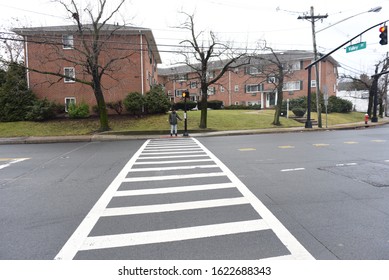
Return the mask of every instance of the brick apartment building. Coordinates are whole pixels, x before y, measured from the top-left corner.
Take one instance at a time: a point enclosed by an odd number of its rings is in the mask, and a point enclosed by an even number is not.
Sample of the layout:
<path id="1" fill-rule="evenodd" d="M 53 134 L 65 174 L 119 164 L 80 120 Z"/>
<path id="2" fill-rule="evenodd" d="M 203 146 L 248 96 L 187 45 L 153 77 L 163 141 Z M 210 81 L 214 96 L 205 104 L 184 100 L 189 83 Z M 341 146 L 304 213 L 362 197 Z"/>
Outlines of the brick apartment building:
<path id="1" fill-rule="evenodd" d="M 100 64 L 105 65 L 117 58 L 126 58 L 118 60 L 111 64 L 102 80 L 103 89 L 106 102 L 112 102 L 124 99 L 127 94 L 134 91 L 145 93 L 150 90 L 150 87 L 158 82 L 157 64 L 162 63 L 152 31 L 149 29 L 137 27 L 126 27 L 106 24 L 101 28 L 99 42 L 104 41 L 100 56 Z M 72 26 L 61 26 L 13 29 L 14 32 L 24 37 L 25 45 L 25 63 L 28 68 L 38 70 L 42 72 L 53 72 L 60 73 L 66 76 L 82 80 L 91 81 L 91 76 L 87 74 L 84 66 L 80 62 L 86 63 L 83 52 L 92 47 L 93 37 L 92 26 L 88 25 L 83 25 L 83 41 L 76 25 Z M 29 88 L 40 98 L 47 98 L 66 107 L 71 102 L 84 102 L 92 106 L 97 104 L 91 86 L 78 82 L 70 78 L 63 78 L 51 75 L 28 71 L 27 78 Z"/>
<path id="2" fill-rule="evenodd" d="M 261 104 L 261 108 L 272 108 L 276 103 L 277 96 L 276 92 L 277 76 L 274 70 L 274 64 L 264 62 L 275 57 L 271 54 L 265 54 L 259 59 L 251 59 L 250 64 L 239 67 L 225 73 L 218 83 L 211 86 L 208 90 L 208 100 L 221 100 L 225 106 L 234 105 L 248 105 Z M 307 95 L 307 72 L 304 68 L 312 62 L 314 56 L 312 52 L 300 51 L 288 51 L 277 55 L 282 63 L 285 70 L 284 87 L 284 99 L 290 99 Z M 163 84 L 169 97 L 172 102 L 177 102 L 181 100 L 181 95 L 184 90 L 189 90 L 191 101 L 199 101 L 201 97 L 199 81 L 191 67 L 184 65 L 159 69 L 159 82 Z M 337 87 L 337 70 L 338 64 L 331 56 L 325 60 L 319 63 L 320 86 L 321 92 L 328 93 L 328 95 L 336 95 Z M 218 74 L 222 67 L 222 62 L 213 62 L 209 68 L 209 74 L 210 78 Z M 315 71 L 312 71 L 312 92 L 315 92 L 316 86 L 316 78 Z"/>

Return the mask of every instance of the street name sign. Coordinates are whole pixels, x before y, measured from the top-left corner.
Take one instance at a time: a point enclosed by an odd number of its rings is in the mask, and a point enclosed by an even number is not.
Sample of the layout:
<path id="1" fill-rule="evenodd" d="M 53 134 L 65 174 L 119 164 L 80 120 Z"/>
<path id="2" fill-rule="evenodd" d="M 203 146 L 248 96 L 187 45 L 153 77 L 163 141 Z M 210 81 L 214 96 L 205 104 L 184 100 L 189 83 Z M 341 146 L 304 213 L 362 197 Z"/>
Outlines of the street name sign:
<path id="1" fill-rule="evenodd" d="M 359 42 L 361 43 L 351 45 L 347 47 L 346 48 L 346 53 L 347 53 L 363 49 L 367 48 L 366 47 L 366 42 Z"/>

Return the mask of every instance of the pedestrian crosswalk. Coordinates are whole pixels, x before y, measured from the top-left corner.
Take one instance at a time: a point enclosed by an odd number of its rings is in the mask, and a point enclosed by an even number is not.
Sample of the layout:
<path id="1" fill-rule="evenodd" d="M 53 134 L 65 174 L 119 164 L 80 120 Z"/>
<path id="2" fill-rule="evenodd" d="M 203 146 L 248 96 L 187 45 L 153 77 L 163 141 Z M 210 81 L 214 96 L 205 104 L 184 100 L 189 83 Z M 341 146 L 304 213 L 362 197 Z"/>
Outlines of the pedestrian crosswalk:
<path id="1" fill-rule="evenodd" d="M 146 141 L 123 168 L 54 259 L 270 259 L 314 259 L 310 254 L 276 218 L 225 165 L 195 138 L 176 138 L 172 139 L 155 139 Z"/>

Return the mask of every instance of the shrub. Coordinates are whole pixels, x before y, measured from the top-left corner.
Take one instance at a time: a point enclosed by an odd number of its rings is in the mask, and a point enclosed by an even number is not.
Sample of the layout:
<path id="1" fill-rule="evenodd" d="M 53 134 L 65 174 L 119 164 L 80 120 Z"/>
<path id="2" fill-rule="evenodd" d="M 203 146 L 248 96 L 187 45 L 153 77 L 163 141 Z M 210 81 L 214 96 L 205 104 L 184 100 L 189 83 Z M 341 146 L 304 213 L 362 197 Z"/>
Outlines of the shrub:
<path id="1" fill-rule="evenodd" d="M 240 105 L 235 105 L 225 106 L 224 109 L 229 110 L 261 110 L 261 104 L 248 105 L 244 105 L 242 104 Z"/>
<path id="2" fill-rule="evenodd" d="M 185 110 L 185 104 L 182 100 L 181 102 L 174 103 L 172 107 L 176 110 Z M 187 110 L 191 110 L 195 108 L 197 105 L 197 103 L 193 101 L 188 101 L 186 102 Z"/>
<path id="3" fill-rule="evenodd" d="M 2 89 L 0 91 L 0 121 L 10 122 L 15 121 L 21 121 L 26 120 L 26 116 L 29 112 L 29 108 L 33 105 L 36 100 L 35 95 L 29 90 L 21 90 L 17 89 L 6 91 L 8 90 Z"/>
<path id="4" fill-rule="evenodd" d="M 125 109 L 129 112 L 135 115 L 137 114 L 141 114 L 143 106 L 144 106 L 145 102 L 145 100 L 141 93 L 135 92 L 130 92 L 123 101 Z"/>
<path id="5" fill-rule="evenodd" d="M 296 117 L 303 117 L 306 111 L 306 110 L 300 107 L 297 107 L 292 110 L 292 111 Z"/>
<path id="6" fill-rule="evenodd" d="M 82 103 L 79 105 L 77 105 L 73 103 L 71 103 L 68 108 L 68 113 L 70 118 L 75 119 L 86 118 L 90 116 L 89 108 L 88 104 L 84 103 Z"/>
<path id="7" fill-rule="evenodd" d="M 110 102 L 106 104 L 107 108 L 114 110 L 118 115 L 121 115 L 123 111 L 124 107 L 123 109 L 123 102 L 120 100 L 115 102 Z"/>
<path id="8" fill-rule="evenodd" d="M 43 121 L 49 119 L 55 118 L 57 106 L 52 102 L 48 101 L 46 98 L 42 100 L 38 100 L 34 101 L 33 105 L 29 107 L 29 110 L 26 115 L 26 120 L 37 121 Z"/>
<path id="9" fill-rule="evenodd" d="M 351 112 L 353 107 L 353 105 L 351 101 L 345 100 L 335 96 L 330 96 L 329 99 L 328 112 L 345 113 Z"/>
<path id="10" fill-rule="evenodd" d="M 168 112 L 171 106 L 170 102 L 168 98 L 164 92 L 161 86 L 157 86 L 153 88 L 146 94 L 145 101 L 145 107 L 148 113 L 153 114 L 165 113 Z"/>
<path id="11" fill-rule="evenodd" d="M 223 102 L 219 100 L 212 100 L 207 102 L 207 108 L 214 109 L 214 110 L 221 109 L 223 105 Z M 199 110 L 201 110 L 202 106 L 201 108 L 201 101 L 199 101 L 197 105 Z"/>

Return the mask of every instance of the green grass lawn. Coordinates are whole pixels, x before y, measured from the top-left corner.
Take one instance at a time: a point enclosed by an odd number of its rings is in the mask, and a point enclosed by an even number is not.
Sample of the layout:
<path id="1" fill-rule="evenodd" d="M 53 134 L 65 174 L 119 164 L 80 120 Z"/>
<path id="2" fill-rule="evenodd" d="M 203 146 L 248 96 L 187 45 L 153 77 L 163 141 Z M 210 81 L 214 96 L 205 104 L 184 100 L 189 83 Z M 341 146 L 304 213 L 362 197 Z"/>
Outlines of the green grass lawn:
<path id="1" fill-rule="evenodd" d="M 99 127 L 99 120 L 95 118 L 79 120 L 62 119 L 43 122 L 0 122 L 0 137 L 39 136 L 85 135 L 94 133 Z M 208 129 L 212 131 L 256 129 L 269 128 L 276 127 L 271 124 L 274 117 L 274 110 L 262 110 L 258 111 L 240 110 L 210 110 L 208 113 L 207 123 Z M 168 114 L 162 115 L 146 116 L 139 118 L 135 118 L 131 116 L 112 116 L 110 119 L 110 125 L 113 132 L 124 132 L 135 133 L 141 131 L 149 131 L 161 133 L 167 133 L 170 128 L 168 121 Z M 359 113 L 353 112 L 348 114 L 341 114 L 333 113 L 328 115 L 328 124 L 330 125 L 363 121 L 364 113 Z M 200 111 L 190 111 L 188 114 L 188 131 L 199 131 Z M 304 125 L 291 119 L 281 118 L 281 127 L 299 127 Z M 183 121 L 177 126 L 181 132 L 185 126 Z M 184 112 L 180 111 L 178 113 L 183 120 Z M 323 114 L 323 126 L 325 126 L 325 114 Z M 316 119 L 316 114 L 313 112 L 311 118 Z"/>

